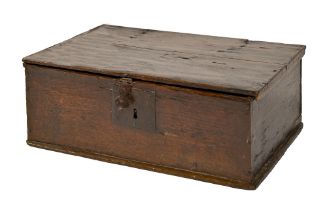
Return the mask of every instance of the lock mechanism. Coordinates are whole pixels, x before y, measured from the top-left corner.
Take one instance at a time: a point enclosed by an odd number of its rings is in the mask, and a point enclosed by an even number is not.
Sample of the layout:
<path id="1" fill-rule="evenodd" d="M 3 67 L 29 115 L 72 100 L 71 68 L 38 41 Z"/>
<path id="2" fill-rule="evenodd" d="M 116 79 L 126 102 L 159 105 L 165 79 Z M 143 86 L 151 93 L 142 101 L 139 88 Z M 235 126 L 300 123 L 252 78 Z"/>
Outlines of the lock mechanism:
<path id="1" fill-rule="evenodd" d="M 112 119 L 114 123 L 121 126 L 133 128 L 142 130 L 147 131 L 155 131 L 156 126 L 155 111 L 155 91 L 151 90 L 134 87 L 134 83 L 132 79 L 128 78 L 122 78 L 117 80 L 113 86 L 112 113 Z"/>

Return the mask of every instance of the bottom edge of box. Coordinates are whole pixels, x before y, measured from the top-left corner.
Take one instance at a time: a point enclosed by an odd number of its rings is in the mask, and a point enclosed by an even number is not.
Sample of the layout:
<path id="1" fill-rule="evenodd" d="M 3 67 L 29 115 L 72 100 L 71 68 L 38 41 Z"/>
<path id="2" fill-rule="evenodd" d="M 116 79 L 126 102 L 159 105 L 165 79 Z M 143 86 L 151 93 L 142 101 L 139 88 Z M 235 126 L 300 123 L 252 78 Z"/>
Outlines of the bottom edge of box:
<path id="1" fill-rule="evenodd" d="M 223 185 L 235 188 L 250 190 L 255 190 L 270 172 L 286 151 L 289 146 L 290 146 L 302 129 L 303 125 L 301 122 L 297 127 L 293 129 L 290 133 L 285 139 L 276 149 L 265 163 L 259 170 L 254 177 L 251 182 L 240 180 L 231 179 L 227 177 L 218 176 L 194 171 L 176 168 L 160 165 L 145 162 L 122 158 L 92 151 L 84 150 L 74 147 L 67 146 L 48 143 L 43 142 L 35 140 L 27 140 L 27 144 L 34 147 L 45 149 L 53 151 L 60 152 L 93 159 L 108 162 L 152 171 L 172 175 L 183 177 L 215 184 Z"/>

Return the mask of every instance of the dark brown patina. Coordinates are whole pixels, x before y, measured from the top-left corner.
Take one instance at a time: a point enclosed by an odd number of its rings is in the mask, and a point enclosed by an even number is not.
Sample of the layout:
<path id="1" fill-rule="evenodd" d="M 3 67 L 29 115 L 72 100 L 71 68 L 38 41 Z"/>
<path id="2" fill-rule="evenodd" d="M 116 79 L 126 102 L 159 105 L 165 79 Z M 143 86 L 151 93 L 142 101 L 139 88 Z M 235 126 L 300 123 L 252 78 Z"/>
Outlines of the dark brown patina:
<path id="1" fill-rule="evenodd" d="M 301 108 L 301 60 L 304 54 L 305 46 L 253 41 L 249 40 L 187 34 L 102 25 L 62 43 L 27 57 L 23 59 L 26 73 L 26 84 L 28 131 L 28 144 L 33 146 L 169 174 L 246 189 L 255 189 L 266 176 L 302 129 Z"/>

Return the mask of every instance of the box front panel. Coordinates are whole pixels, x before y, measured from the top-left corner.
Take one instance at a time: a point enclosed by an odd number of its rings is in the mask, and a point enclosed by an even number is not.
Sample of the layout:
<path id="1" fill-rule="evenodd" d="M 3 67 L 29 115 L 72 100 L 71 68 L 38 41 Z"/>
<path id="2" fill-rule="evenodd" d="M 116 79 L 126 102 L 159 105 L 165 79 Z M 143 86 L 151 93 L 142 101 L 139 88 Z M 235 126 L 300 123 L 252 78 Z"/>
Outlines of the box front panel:
<path id="1" fill-rule="evenodd" d="M 28 123 L 28 139 L 55 145 L 62 145 L 98 153 L 107 154 L 112 156 L 190 171 L 194 171 L 233 179 L 249 181 L 251 177 L 250 114 L 250 98 L 240 97 L 189 89 L 136 81 L 132 82 L 132 88 L 152 91 L 147 95 L 142 97 L 151 99 L 155 95 L 154 103 L 156 107 L 143 110 L 155 110 L 155 119 L 149 129 L 143 129 L 143 125 L 133 127 L 133 122 L 119 123 L 113 117 L 114 86 L 118 79 L 99 75 L 68 71 L 26 64 L 27 105 Z M 142 116 L 146 116 L 153 121 L 152 114 L 147 113 L 138 115 L 138 120 L 142 121 Z"/>

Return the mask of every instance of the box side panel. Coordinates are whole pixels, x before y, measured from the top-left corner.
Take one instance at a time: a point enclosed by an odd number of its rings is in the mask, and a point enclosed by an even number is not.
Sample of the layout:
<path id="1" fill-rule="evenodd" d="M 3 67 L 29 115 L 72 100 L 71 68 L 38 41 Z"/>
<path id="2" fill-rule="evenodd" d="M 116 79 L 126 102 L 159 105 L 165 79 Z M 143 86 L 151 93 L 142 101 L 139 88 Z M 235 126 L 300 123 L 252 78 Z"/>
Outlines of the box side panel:
<path id="1" fill-rule="evenodd" d="M 239 180 L 250 180 L 251 157 L 250 152 L 250 99 L 236 96 L 228 96 L 220 94 L 137 81 L 132 86 L 141 89 L 145 88 L 155 91 L 156 99 L 156 128 L 153 132 L 122 126 L 112 122 L 112 91 L 115 78 L 92 74 L 80 73 L 31 65 L 26 65 L 27 84 L 28 134 L 28 139 L 56 145 L 63 145 L 80 149 L 127 159 L 192 171 Z"/>
<path id="2" fill-rule="evenodd" d="M 281 74 L 279 78 L 275 80 L 273 84 L 266 90 L 263 96 L 258 99 L 253 101 L 252 106 L 252 150 L 251 154 L 252 158 L 252 170 L 254 174 L 267 160 L 276 148 L 286 139 L 290 132 L 298 126 L 301 122 L 301 61 L 297 61 L 289 66 L 289 68 Z"/>

